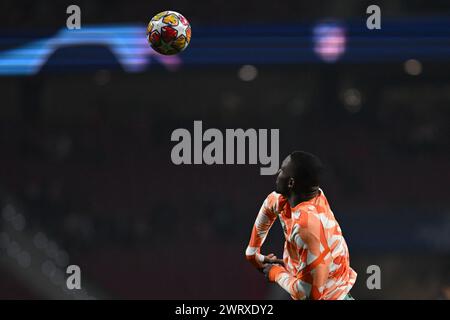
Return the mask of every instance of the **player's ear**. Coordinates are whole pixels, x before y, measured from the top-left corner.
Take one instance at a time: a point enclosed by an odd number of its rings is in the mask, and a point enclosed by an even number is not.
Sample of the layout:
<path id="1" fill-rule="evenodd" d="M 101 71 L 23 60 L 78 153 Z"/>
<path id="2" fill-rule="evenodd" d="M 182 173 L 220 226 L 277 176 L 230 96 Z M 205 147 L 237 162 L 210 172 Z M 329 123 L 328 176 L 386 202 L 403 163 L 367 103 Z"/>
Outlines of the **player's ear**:
<path id="1" fill-rule="evenodd" d="M 295 182 L 294 178 L 291 177 L 290 179 L 289 177 L 288 186 L 290 189 L 294 188 Z"/>

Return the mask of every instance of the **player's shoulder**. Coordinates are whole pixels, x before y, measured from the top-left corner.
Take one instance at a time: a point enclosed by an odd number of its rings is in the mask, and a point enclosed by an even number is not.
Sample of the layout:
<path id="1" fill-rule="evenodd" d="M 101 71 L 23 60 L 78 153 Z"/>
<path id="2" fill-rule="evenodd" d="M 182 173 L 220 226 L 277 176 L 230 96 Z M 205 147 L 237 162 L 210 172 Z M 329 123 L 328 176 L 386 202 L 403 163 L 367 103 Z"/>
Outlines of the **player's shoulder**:
<path id="1" fill-rule="evenodd" d="M 274 191 L 267 195 L 267 196 L 264 202 L 265 206 L 270 208 L 276 211 L 278 210 L 280 201 L 282 201 L 283 197 L 282 195 Z"/>
<path id="2" fill-rule="evenodd" d="M 267 195 L 266 200 L 267 204 L 271 206 L 277 204 L 280 199 L 281 196 L 282 195 L 274 191 Z"/>
<path id="3" fill-rule="evenodd" d="M 268 194 L 266 198 L 269 199 L 274 200 L 278 200 L 279 198 L 280 196 L 281 198 L 281 194 L 277 193 L 276 191 L 272 191 L 272 192 Z"/>
<path id="4" fill-rule="evenodd" d="M 326 215 L 329 211 L 328 203 L 324 194 L 321 189 L 321 194 L 313 201 L 309 201 L 301 204 L 297 211 L 294 211 L 292 215 L 294 219 L 298 220 L 301 225 L 310 223 L 314 222 L 319 222 L 323 219 L 322 216 Z"/>

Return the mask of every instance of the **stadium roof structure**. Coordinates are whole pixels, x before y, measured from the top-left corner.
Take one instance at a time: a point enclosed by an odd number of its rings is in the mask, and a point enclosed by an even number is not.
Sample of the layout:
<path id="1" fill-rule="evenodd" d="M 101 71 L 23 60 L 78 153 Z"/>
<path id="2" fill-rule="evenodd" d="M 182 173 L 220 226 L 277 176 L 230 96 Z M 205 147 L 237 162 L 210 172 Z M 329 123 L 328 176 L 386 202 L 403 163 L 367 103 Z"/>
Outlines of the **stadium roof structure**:
<path id="1" fill-rule="evenodd" d="M 24 37 L 13 32 L 0 37 L 0 75 L 33 75 L 39 73 L 44 66 L 51 66 L 50 70 L 64 72 L 66 68 L 75 67 L 80 70 L 117 68 L 117 64 L 126 72 L 145 72 L 154 61 L 169 71 L 175 71 L 180 65 L 197 66 L 254 64 L 263 65 L 291 65 L 311 63 L 368 63 L 401 62 L 410 59 L 447 61 L 450 56 L 450 18 L 434 18 L 427 18 L 383 20 L 382 28 L 378 30 L 368 30 L 364 20 L 341 21 L 330 19 L 308 23 L 289 25 L 193 26 L 193 38 L 187 50 L 176 56 L 163 56 L 152 50 L 147 43 L 145 26 L 136 24 L 119 25 L 84 26 L 79 30 L 69 30 L 64 28 L 52 35 L 42 38 L 37 35 Z M 66 57 L 67 51 L 59 55 L 55 54 L 62 49 L 78 50 L 75 56 Z M 102 50 L 88 50 L 91 46 L 102 47 L 111 52 L 115 61 L 111 62 L 111 57 Z"/>

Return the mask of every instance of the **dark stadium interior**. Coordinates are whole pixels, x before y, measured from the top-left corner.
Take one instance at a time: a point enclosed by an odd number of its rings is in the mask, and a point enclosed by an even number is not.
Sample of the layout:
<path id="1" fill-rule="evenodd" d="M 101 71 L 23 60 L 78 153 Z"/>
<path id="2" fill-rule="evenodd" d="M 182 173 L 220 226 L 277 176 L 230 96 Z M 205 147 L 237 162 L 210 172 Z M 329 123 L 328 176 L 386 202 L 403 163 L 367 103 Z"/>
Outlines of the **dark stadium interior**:
<path id="1" fill-rule="evenodd" d="M 278 128 L 280 132 L 280 158 L 295 150 L 307 150 L 319 156 L 326 166 L 323 188 L 342 227 L 351 253 L 351 264 L 358 274 L 358 281 L 351 293 L 358 299 L 438 299 L 448 281 L 450 264 L 450 201 L 447 184 L 450 179 L 450 61 L 430 61 L 423 61 L 423 72 L 417 76 L 406 73 L 404 62 L 257 65 L 258 75 L 253 81 L 242 81 L 237 74 L 241 65 L 185 66 L 172 73 L 158 65 L 141 73 L 127 73 L 117 68 L 92 67 L 88 70 L 68 72 L 43 71 L 33 76 L 1 76 L 0 141 L 0 299 L 56 297 L 29 276 L 12 239 L 16 233 L 22 248 L 28 240 L 54 258 L 54 266 L 79 265 L 83 272 L 83 282 L 93 289 L 89 294 L 98 298 L 177 299 L 286 299 L 283 293 L 267 283 L 246 261 L 244 253 L 255 217 L 264 198 L 273 190 L 276 176 L 260 176 L 259 165 L 174 165 L 170 160 L 172 131 L 179 128 L 193 129 L 193 120 L 202 120 L 204 128 Z M 174 1 L 165 2 L 162 9 L 147 1 L 80 1 L 87 23 L 135 22 L 145 24 L 151 14 L 167 7 L 176 8 L 190 18 L 192 25 L 265 23 L 279 12 L 295 22 L 329 16 L 342 18 L 355 17 L 368 5 L 368 1 L 349 1 L 344 5 L 322 1 L 316 7 L 305 1 L 287 1 L 288 10 L 278 2 L 265 6 L 259 1 L 246 1 L 238 8 L 227 1 Z M 40 32 L 65 25 L 65 4 L 48 1 L 2 1 L 1 31 L 26 30 L 38 25 Z M 449 18 L 450 6 L 437 1 L 379 1 L 388 16 L 399 17 L 437 15 Z M 379 265 L 383 271 L 382 290 L 368 290 L 366 267 L 373 264 Z M 282 255 L 281 227 L 276 222 L 266 242 L 266 250 Z M 220 15 L 211 13 L 211 8 L 220 8 Z M 18 257 L 13 264 L 8 257 Z"/>

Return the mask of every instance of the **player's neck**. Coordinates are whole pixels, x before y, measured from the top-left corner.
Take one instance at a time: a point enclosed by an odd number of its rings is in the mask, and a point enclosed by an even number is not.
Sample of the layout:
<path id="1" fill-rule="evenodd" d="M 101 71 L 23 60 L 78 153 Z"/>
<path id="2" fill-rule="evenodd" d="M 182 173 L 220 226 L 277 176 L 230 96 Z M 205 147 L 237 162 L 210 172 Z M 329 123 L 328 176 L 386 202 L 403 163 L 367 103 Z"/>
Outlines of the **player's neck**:
<path id="1" fill-rule="evenodd" d="M 291 208 L 297 207 L 296 206 L 301 203 L 308 201 L 314 198 L 319 195 L 320 190 L 314 190 L 314 191 L 307 193 L 292 194 L 288 196 L 288 201 Z"/>

